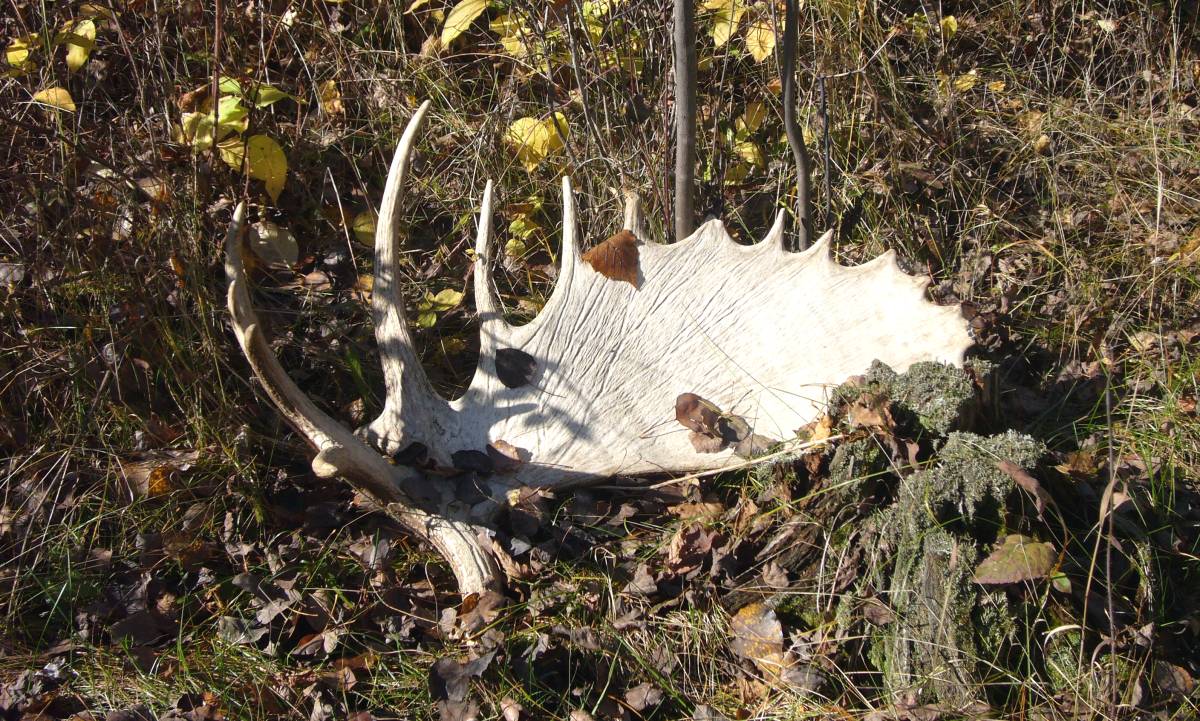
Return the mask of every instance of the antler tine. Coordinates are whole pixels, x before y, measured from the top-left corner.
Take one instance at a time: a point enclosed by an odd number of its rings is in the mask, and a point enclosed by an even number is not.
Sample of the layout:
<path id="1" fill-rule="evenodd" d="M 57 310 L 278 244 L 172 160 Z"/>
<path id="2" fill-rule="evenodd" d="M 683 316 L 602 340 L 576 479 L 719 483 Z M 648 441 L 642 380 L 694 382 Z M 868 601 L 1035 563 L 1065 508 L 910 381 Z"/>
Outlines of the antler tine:
<path id="1" fill-rule="evenodd" d="M 403 405 L 424 409 L 436 405 L 437 396 L 421 367 L 407 323 L 400 283 L 399 255 L 397 244 L 404 185 L 416 136 L 431 103 L 427 100 L 417 110 L 409 121 L 399 143 L 387 177 L 375 234 L 375 277 L 372 295 L 372 307 L 386 390 L 385 407 L 380 417 L 387 429 L 389 444 L 399 445 L 405 436 Z"/>
<path id="2" fill-rule="evenodd" d="M 571 182 L 569 176 L 564 176 L 562 180 L 563 206 L 562 212 L 563 220 L 563 226 L 561 268 L 563 272 L 567 272 L 580 262 L 579 244 L 577 234 L 577 222 L 574 198 Z"/>
<path id="3" fill-rule="evenodd" d="M 499 576 L 494 560 L 482 547 L 477 536 L 478 529 L 468 522 L 429 513 L 415 507 L 401 484 L 420 480 L 419 474 L 412 469 L 391 465 L 350 431 L 319 409 L 288 376 L 267 344 L 249 296 L 241 249 L 241 233 L 246 217 L 245 203 L 237 206 L 226 236 L 226 272 L 229 279 L 228 304 L 235 333 L 251 368 L 282 415 L 318 452 L 312 463 L 313 473 L 322 478 L 341 476 L 382 504 L 388 513 L 417 536 L 430 542 L 452 566 L 462 594 L 479 593 L 497 585 Z"/>
<path id="4" fill-rule="evenodd" d="M 474 277 L 474 289 L 476 309 L 480 318 L 481 354 L 485 354 L 498 340 L 498 333 L 504 326 L 503 311 L 495 290 L 492 273 L 492 247 L 491 238 L 493 222 L 492 214 L 493 194 L 493 183 L 489 180 L 486 184 L 480 208 L 475 250 Z"/>

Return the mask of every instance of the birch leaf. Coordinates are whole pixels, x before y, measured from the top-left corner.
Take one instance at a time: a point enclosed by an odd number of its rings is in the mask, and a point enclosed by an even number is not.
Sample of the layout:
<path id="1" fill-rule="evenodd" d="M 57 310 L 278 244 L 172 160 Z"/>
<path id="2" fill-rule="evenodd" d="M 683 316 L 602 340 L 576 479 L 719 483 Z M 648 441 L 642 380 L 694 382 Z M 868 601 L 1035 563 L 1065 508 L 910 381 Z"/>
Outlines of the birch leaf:
<path id="1" fill-rule="evenodd" d="M 32 99 L 34 102 L 65 111 L 72 112 L 76 111 L 76 106 L 70 93 L 65 89 L 61 87 L 52 87 L 40 91 L 34 95 Z"/>
<path id="2" fill-rule="evenodd" d="M 90 19 L 77 22 L 71 32 L 64 35 L 65 43 L 67 47 L 66 62 L 69 71 L 79 70 L 87 61 L 95 43 L 96 31 L 94 22 Z"/>
<path id="3" fill-rule="evenodd" d="M 344 112 L 344 107 L 342 101 L 342 97 L 335 80 L 329 79 L 320 84 L 318 90 L 318 97 L 322 111 L 329 115 L 342 115 Z"/>
<path id="4" fill-rule="evenodd" d="M 249 137 L 246 143 L 245 157 L 248 173 L 253 178 L 263 180 L 267 191 L 274 202 L 278 202 L 278 198 L 283 189 L 287 171 L 287 159 L 282 149 L 277 142 L 268 136 L 259 134 Z"/>
<path id="5" fill-rule="evenodd" d="M 487 8 L 488 0 L 460 0 L 450 12 L 446 19 L 440 38 L 442 46 L 447 47 L 458 37 L 467 30 L 479 15 Z"/>
<path id="6" fill-rule="evenodd" d="M 776 35 L 768 18 L 760 18 L 747 28 L 745 34 L 745 43 L 747 49 L 756 62 L 761 63 L 772 55 L 776 42 Z"/>
<path id="7" fill-rule="evenodd" d="M 705 4 L 704 8 L 713 12 L 712 19 L 712 24 L 709 31 L 715 47 L 719 48 L 725 45 L 736 31 L 745 12 L 745 5 L 739 0 L 711 0 Z"/>
<path id="8" fill-rule="evenodd" d="M 563 138 L 567 133 L 567 123 L 564 115 L 559 112 L 548 118 L 541 120 L 529 117 L 516 119 L 506 132 L 505 139 L 508 144 L 516 153 L 518 159 L 528 172 L 532 172 L 548 155 L 558 152 L 563 146 Z M 554 128 L 557 122 L 558 129 Z"/>
<path id="9" fill-rule="evenodd" d="M 9 65 L 19 70 L 26 69 L 26 66 L 31 65 L 30 57 L 31 53 L 31 47 L 37 43 L 39 37 L 36 32 L 27 36 L 14 38 L 9 43 L 6 49 L 6 60 Z"/>

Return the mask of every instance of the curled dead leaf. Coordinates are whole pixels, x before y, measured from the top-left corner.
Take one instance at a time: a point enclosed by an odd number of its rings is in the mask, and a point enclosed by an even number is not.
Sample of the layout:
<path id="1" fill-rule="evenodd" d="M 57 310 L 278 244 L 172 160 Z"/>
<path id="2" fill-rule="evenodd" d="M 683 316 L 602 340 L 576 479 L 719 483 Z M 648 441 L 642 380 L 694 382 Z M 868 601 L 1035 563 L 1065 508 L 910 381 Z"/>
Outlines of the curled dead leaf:
<path id="1" fill-rule="evenodd" d="M 637 288 L 639 287 L 639 263 L 638 238 L 629 230 L 625 228 L 583 254 L 583 259 L 597 272 L 610 279 L 627 282 Z"/>

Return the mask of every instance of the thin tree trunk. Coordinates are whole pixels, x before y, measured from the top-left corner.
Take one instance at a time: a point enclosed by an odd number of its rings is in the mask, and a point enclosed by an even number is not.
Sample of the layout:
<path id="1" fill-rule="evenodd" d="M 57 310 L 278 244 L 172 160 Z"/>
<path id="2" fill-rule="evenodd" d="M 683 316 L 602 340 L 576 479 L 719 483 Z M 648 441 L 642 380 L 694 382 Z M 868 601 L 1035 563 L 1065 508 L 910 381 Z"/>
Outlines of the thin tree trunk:
<path id="1" fill-rule="evenodd" d="M 693 200 L 696 124 L 696 56 L 694 0 L 674 0 L 674 57 L 676 149 L 675 162 L 675 197 L 674 201 L 675 239 L 681 240 L 692 233 L 694 226 L 694 207 Z"/>
<path id="2" fill-rule="evenodd" d="M 797 240 L 797 250 L 804 250 L 810 245 L 812 232 L 810 182 L 810 163 L 802 135 L 797 127 L 795 115 L 795 62 L 799 17 L 799 0 L 786 0 L 781 67 L 783 89 L 784 125 L 788 143 L 793 153 L 797 176 L 797 194 L 795 211 Z"/>

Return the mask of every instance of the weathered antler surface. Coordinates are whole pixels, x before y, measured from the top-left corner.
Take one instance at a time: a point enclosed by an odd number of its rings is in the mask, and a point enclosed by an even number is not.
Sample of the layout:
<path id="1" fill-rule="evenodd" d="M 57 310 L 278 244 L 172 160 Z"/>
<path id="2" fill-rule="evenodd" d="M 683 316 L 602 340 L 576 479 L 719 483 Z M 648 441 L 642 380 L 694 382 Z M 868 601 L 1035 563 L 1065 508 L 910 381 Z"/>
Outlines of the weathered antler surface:
<path id="1" fill-rule="evenodd" d="M 520 452 L 522 464 L 489 480 L 496 491 L 511 485 L 572 486 L 611 477 L 715 469 L 738 461 L 732 448 L 702 454 L 676 418 L 676 399 L 683 393 L 695 394 L 745 421 L 757 435 L 785 440 L 818 415 L 829 387 L 865 370 L 877 358 L 899 371 L 923 359 L 959 364 L 971 343 L 959 307 L 939 307 L 924 298 L 927 281 L 900 272 L 891 251 L 862 266 L 841 267 L 829 258 L 829 233 L 803 254 L 783 250 L 783 214 L 763 241 L 746 247 L 733 242 L 719 221 L 710 221 L 685 240 L 672 245 L 645 243 L 638 248 L 638 286 L 602 275 L 581 259 L 570 181 L 563 179 L 564 232 L 560 273 L 553 294 L 537 318 L 522 327 L 506 324 L 491 279 L 491 183 L 484 190 L 476 249 L 475 294 L 482 335 L 478 369 L 466 393 L 450 402 L 437 395 L 420 367 L 405 319 L 399 281 L 397 239 L 402 187 L 415 134 L 429 104 L 411 118 L 390 170 L 377 227 L 373 308 L 386 385 L 386 408 L 362 433 L 371 444 L 389 456 L 421 443 L 438 466 L 451 467 L 457 451 L 485 452 L 490 445 Z M 422 512 L 405 488 L 418 478 L 417 471 L 394 465 L 320 411 L 290 382 L 258 331 L 245 286 L 237 239 L 245 212 L 239 206 L 229 238 L 230 306 L 242 347 L 281 413 L 320 451 L 313 465 L 319 476 L 342 475 L 398 510 L 407 526 L 428 537 L 449 557 L 465 593 L 483 588 L 494 569 L 467 522 L 455 519 L 446 503 L 426 501 Z M 532 372 L 515 380 L 497 369 L 497 357 L 533 363 Z"/>

